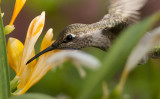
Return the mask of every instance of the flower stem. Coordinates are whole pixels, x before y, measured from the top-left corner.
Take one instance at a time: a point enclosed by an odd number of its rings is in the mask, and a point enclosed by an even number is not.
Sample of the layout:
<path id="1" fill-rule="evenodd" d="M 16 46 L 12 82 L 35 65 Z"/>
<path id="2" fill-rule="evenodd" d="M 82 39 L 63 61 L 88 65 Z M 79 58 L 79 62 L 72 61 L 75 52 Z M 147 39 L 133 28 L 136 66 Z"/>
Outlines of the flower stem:
<path id="1" fill-rule="evenodd" d="M 4 32 L 4 28 L 1 15 L 0 16 L 0 99 L 8 99 L 8 98 L 10 95 L 10 91 L 9 76 L 8 63 L 7 59 L 6 46 L 5 36 Z M 1 10 L 0 12 L 1 14 Z"/>

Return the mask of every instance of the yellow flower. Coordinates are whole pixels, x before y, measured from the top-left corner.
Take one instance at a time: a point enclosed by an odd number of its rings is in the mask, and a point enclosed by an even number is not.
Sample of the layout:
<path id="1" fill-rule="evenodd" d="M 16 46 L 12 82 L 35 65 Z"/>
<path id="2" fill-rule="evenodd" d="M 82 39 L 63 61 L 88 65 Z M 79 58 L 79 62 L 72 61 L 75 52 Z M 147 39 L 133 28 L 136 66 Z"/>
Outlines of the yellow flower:
<path id="1" fill-rule="evenodd" d="M 16 72 L 16 77 L 14 78 L 20 78 L 20 82 L 17 88 L 18 88 L 19 91 L 15 94 L 19 95 L 25 93 L 28 89 L 42 78 L 52 67 L 52 65 L 47 63 L 46 62 L 45 60 L 56 51 L 52 51 L 45 54 L 40 57 L 37 61 L 35 60 L 29 64 L 27 66 L 26 63 L 29 59 L 35 55 L 34 46 L 37 40 L 41 33 L 44 26 L 45 18 L 45 12 L 42 12 L 42 14 L 34 19 L 32 21 L 29 27 L 24 45 L 18 40 L 14 38 L 9 38 L 7 46 L 7 51 L 9 64 L 12 69 Z M 52 41 L 53 35 L 53 30 L 51 29 L 49 29 L 44 38 L 41 45 L 41 49 L 39 50 L 42 50 L 46 48 L 54 42 Z"/>
<path id="2" fill-rule="evenodd" d="M 21 10 L 24 5 L 26 1 L 27 0 L 16 0 L 14 11 L 9 25 L 12 26 L 17 16 Z"/>

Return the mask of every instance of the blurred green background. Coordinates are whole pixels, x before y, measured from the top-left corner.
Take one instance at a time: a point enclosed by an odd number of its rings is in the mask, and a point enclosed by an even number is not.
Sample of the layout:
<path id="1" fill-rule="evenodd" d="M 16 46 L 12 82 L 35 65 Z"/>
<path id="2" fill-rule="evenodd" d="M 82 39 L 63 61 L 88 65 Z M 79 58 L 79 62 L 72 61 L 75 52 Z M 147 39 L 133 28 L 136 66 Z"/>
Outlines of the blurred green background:
<path id="1" fill-rule="evenodd" d="M 107 11 L 107 0 L 27 0 L 26 4 L 18 16 L 14 24 L 16 28 L 11 34 L 7 35 L 7 40 L 9 36 L 17 38 L 23 42 L 24 42 L 27 31 L 29 24 L 34 17 L 38 15 L 43 11 L 47 12 L 46 13 L 46 20 L 44 29 L 42 34 L 36 45 L 36 50 L 38 51 L 41 40 L 44 35 L 49 28 L 54 28 L 54 38 L 56 38 L 57 34 L 66 26 L 73 23 L 86 23 L 86 24 L 95 22 L 101 19 Z M 52 70 L 45 75 L 40 81 L 31 88 L 28 92 L 35 92 L 44 93 L 55 97 L 56 96 L 64 95 L 70 97 L 68 98 L 74 99 L 78 96 L 81 91 L 83 85 L 87 79 L 88 76 L 83 79 L 80 77 L 78 72 L 71 62 L 64 63 L 62 68 L 58 66 L 56 69 Z M 160 99 L 160 60 L 156 59 L 150 59 L 147 63 L 138 67 L 132 71 L 128 78 L 123 92 L 126 96 L 130 94 L 130 99 Z M 2 10 L 5 14 L 4 19 L 4 26 L 8 24 L 11 18 L 14 6 L 15 0 L 2 0 Z M 145 7 L 141 10 L 142 14 L 142 19 L 152 14 L 157 11 L 160 7 L 160 0 L 149 0 Z M 112 90 L 119 81 L 123 68 L 121 68 L 109 81 L 103 80 L 106 81 L 110 90 Z M 95 48 L 85 48 L 83 50 L 95 56 L 100 60 L 103 60 L 104 56 L 107 52 L 105 52 Z M 92 95 L 91 95 L 93 99 L 101 99 L 102 95 L 102 84 L 101 82 Z M 15 76 L 14 72 L 10 69 L 11 80 Z M 88 75 L 92 71 L 87 69 L 86 70 Z"/>

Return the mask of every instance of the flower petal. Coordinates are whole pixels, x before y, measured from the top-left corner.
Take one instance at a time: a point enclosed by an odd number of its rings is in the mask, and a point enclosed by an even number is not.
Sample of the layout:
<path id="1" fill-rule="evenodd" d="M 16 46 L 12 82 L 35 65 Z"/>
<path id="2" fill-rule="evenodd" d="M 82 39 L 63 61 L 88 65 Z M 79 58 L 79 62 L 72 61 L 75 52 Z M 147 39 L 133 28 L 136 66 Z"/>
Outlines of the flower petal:
<path id="1" fill-rule="evenodd" d="M 42 41 L 40 51 L 41 51 L 45 49 L 52 44 L 53 34 L 53 29 L 52 28 L 48 30 L 45 36 Z"/>
<path id="2" fill-rule="evenodd" d="M 66 59 L 68 59 L 75 60 L 73 61 L 83 65 L 88 68 L 91 69 L 95 69 L 99 67 L 100 65 L 100 64 L 99 60 L 92 56 L 86 53 L 79 51 L 67 50 L 62 51 L 58 52 L 53 55 L 47 60 L 48 62 L 49 63 L 56 64 L 60 64 Z"/>
<path id="3" fill-rule="evenodd" d="M 24 47 L 22 43 L 17 39 L 13 38 L 9 38 L 8 41 L 7 47 L 7 51 L 8 61 L 11 68 L 17 73 L 20 67 L 21 58 L 23 49 Z"/>
<path id="4" fill-rule="evenodd" d="M 19 73 L 16 75 L 19 76 L 21 74 L 24 68 L 24 65 L 25 67 L 27 61 L 32 57 L 33 57 L 34 47 L 35 44 L 42 31 L 44 25 L 45 19 L 45 12 L 41 12 L 43 13 L 39 16 L 33 19 L 29 27 L 26 38 L 24 46 L 24 50 L 22 56 L 21 67 Z"/>
<path id="5" fill-rule="evenodd" d="M 81 51 L 77 51 L 76 53 L 75 51 L 75 54 L 70 53 L 70 58 L 75 61 L 78 61 L 76 62 L 83 65 L 87 68 L 92 69 L 96 69 L 100 67 L 100 61 L 95 57 L 89 54 L 85 53 Z"/>
<path id="6" fill-rule="evenodd" d="M 26 66 L 24 66 L 23 73 L 22 71 L 21 75 L 17 75 L 19 74 L 15 75 L 20 77 L 20 81 L 21 81 L 18 86 L 18 89 L 22 89 L 26 84 L 28 82 L 30 75 L 31 77 L 31 72 L 32 72 L 35 66 L 36 62 L 36 60 L 32 60 L 34 61 L 32 62 Z M 35 54 L 34 49 L 32 52 L 32 58 Z"/>
<path id="7" fill-rule="evenodd" d="M 78 63 L 73 61 L 74 66 L 76 67 L 79 73 L 81 78 L 85 78 L 86 77 L 86 73 L 84 69 L 85 68 L 81 68 L 83 67 Z"/>
<path id="8" fill-rule="evenodd" d="M 26 1 L 27 0 L 16 0 L 14 11 L 12 17 L 12 18 L 9 25 L 12 26 L 17 16 L 21 10 L 24 5 Z"/>
<path id="9" fill-rule="evenodd" d="M 28 60 L 30 55 L 31 55 L 31 53 L 34 48 L 34 46 L 43 29 L 44 24 L 45 20 L 45 12 L 42 12 L 42 14 L 34 19 L 33 20 L 30 25 L 28 30 L 24 46 L 23 59 L 24 57 L 27 61 Z"/>

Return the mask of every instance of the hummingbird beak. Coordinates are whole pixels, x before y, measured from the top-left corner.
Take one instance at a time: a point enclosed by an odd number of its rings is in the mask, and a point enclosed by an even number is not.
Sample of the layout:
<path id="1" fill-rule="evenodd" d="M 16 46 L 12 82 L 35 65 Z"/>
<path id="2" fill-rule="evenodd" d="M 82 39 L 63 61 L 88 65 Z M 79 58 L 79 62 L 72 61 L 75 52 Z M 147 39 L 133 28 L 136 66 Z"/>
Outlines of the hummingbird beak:
<path id="1" fill-rule="evenodd" d="M 40 52 L 32 58 L 26 63 L 26 65 L 33 61 L 33 60 L 37 58 L 43 54 L 49 51 L 51 51 L 57 48 L 57 46 L 52 46 L 55 44 L 52 44 L 52 45 Z"/>

